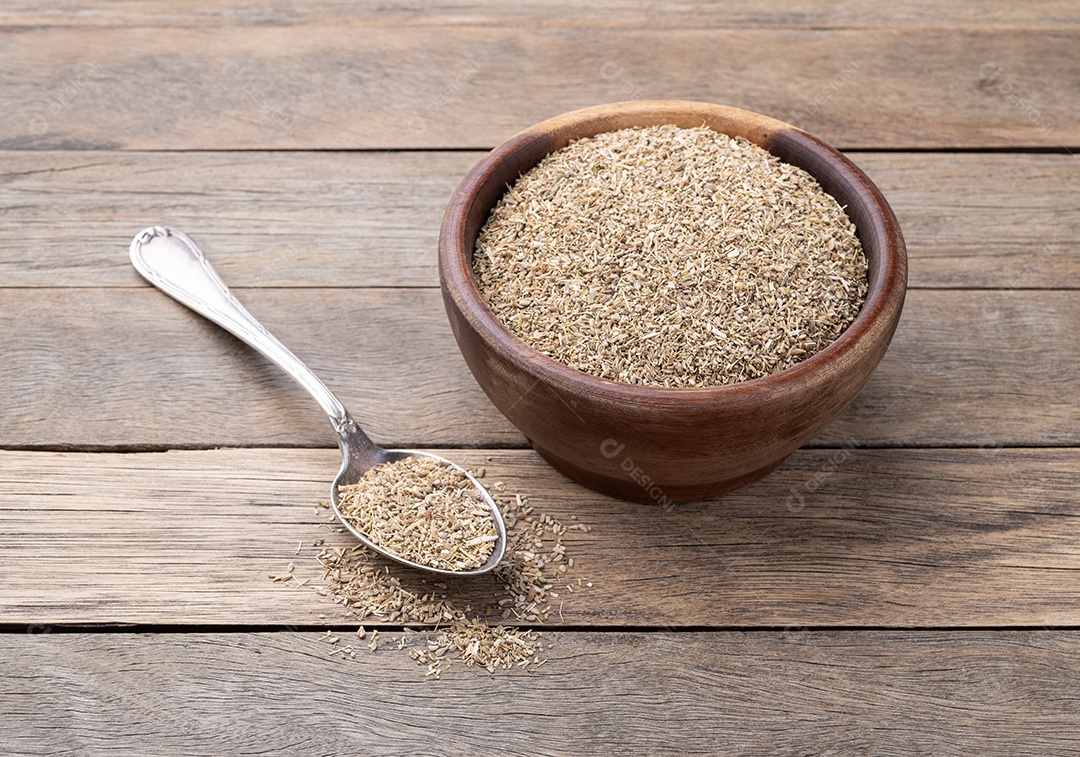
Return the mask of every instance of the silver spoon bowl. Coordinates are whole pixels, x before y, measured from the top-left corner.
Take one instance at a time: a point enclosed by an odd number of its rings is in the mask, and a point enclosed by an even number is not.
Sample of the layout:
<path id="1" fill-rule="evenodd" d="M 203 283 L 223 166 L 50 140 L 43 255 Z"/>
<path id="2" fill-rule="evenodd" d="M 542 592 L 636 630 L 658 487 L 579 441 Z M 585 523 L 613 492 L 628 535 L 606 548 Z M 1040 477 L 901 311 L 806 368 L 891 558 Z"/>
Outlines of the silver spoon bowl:
<path id="1" fill-rule="evenodd" d="M 376 445 L 354 421 L 345 407 L 312 371 L 263 327 L 237 300 L 193 241 L 180 230 L 154 225 L 142 231 L 133 240 L 130 249 L 131 261 L 138 272 L 153 285 L 185 306 L 220 326 L 271 360 L 307 390 L 327 414 L 335 430 L 342 455 L 342 465 L 331 486 L 331 503 L 340 522 L 368 549 L 416 569 L 453 576 L 479 575 L 490 571 L 502 561 L 506 547 L 506 528 L 499 509 L 488 492 L 468 471 L 449 460 L 427 452 L 411 450 L 387 450 Z M 376 544 L 351 522 L 344 518 L 339 507 L 339 486 L 356 483 L 367 470 L 379 464 L 397 461 L 410 456 L 428 457 L 449 465 L 466 475 L 489 509 L 497 536 L 492 554 L 483 565 L 472 569 L 455 571 L 438 568 L 408 560 Z"/>

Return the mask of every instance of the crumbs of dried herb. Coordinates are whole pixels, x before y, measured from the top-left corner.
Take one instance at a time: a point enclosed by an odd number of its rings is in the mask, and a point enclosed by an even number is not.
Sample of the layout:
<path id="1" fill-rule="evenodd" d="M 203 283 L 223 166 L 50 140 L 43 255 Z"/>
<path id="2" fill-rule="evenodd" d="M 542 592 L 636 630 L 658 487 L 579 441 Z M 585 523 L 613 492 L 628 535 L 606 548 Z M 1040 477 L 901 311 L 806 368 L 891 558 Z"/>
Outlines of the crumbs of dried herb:
<path id="1" fill-rule="evenodd" d="M 544 664 L 540 636 L 534 628 L 561 611 L 561 594 L 583 585 L 579 578 L 575 583 L 567 573 L 575 565 L 562 542 L 567 530 L 588 531 L 588 527 L 578 522 L 568 527 L 551 516 L 536 512 L 526 498 L 507 492 L 504 483 L 496 481 L 488 488 L 506 519 L 508 542 L 505 558 L 495 570 L 488 594 L 474 582 L 490 580 L 486 577 L 471 580 L 469 597 L 482 597 L 486 608 L 478 610 L 460 594 L 463 587 L 429 575 L 418 575 L 359 546 L 351 548 L 327 546 L 322 540 L 316 540 L 323 579 L 312 586 L 316 592 L 343 606 L 355 621 L 430 626 L 435 630 L 404 630 L 397 646 L 426 668 L 426 676 L 437 678 L 454 663 L 489 671 L 514 668 L 534 671 Z M 360 626 L 354 635 L 374 653 L 379 647 L 379 632 Z M 303 586 L 309 581 L 296 579 L 292 562 L 285 574 L 271 576 L 272 580 Z M 341 658 L 355 659 L 355 646 L 350 645 L 340 653 Z M 341 643 L 340 635 L 328 633 L 323 640 L 335 645 Z"/>

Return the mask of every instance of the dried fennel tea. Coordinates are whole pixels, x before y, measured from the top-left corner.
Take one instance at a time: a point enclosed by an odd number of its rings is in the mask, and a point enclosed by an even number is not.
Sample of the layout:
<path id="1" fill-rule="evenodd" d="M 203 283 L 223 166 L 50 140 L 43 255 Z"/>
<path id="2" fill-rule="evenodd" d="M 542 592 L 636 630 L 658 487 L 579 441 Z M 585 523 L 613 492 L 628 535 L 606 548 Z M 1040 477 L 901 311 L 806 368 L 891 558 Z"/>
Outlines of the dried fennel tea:
<path id="1" fill-rule="evenodd" d="M 473 569 L 484 565 L 493 553 L 497 535 L 489 507 L 465 473 L 441 461 L 421 456 L 410 456 L 394 462 L 381 464 L 368 470 L 355 485 L 340 486 L 339 507 L 342 517 L 378 545 L 413 562 L 445 570 L 458 571 Z"/>
<path id="2" fill-rule="evenodd" d="M 866 257 L 845 210 L 808 173 L 747 142 L 702 127 L 687 129 L 666 125 L 609 132 L 575 141 L 524 173 L 499 201 L 478 236 L 473 263 L 475 280 L 490 309 L 514 334 L 543 353 L 575 369 L 620 382 L 665 387 L 700 387 L 744 381 L 778 372 L 824 349 L 852 323 L 864 301 L 868 287 Z"/>

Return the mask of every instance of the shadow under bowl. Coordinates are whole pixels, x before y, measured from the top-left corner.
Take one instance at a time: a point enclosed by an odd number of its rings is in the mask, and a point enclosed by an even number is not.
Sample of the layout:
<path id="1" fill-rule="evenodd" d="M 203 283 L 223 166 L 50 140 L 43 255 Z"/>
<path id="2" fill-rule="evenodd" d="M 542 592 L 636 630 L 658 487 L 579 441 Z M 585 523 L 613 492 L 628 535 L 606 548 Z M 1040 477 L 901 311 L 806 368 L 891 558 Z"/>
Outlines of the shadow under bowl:
<path id="1" fill-rule="evenodd" d="M 568 113 L 532 126 L 499 145 L 469 172 L 452 197 L 443 219 L 439 248 L 440 284 L 452 330 L 469 368 L 488 397 L 550 464 L 580 484 L 617 498 L 664 503 L 714 498 L 761 479 L 816 435 L 857 396 L 884 355 L 900 318 L 906 289 L 906 249 L 896 218 L 878 188 L 847 158 L 817 138 L 790 125 L 756 113 L 708 103 L 662 100 L 615 103 Z M 472 275 L 472 258 L 478 233 L 507 187 L 550 153 L 579 138 L 613 130 L 666 124 L 687 128 L 707 125 L 715 131 L 746 139 L 807 172 L 848 211 L 868 259 L 868 296 L 858 316 L 836 341 L 808 359 L 772 375 L 738 383 L 701 388 L 664 388 L 625 384 L 577 371 L 541 353 L 511 333 L 487 307 Z"/>

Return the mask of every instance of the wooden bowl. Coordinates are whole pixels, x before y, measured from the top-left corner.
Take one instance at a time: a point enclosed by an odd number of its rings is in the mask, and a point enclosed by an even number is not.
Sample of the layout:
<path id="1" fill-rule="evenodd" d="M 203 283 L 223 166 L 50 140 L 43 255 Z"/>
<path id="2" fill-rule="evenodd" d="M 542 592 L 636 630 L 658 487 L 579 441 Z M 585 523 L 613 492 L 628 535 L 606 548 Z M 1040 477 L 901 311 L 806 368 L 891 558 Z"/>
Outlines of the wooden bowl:
<path id="1" fill-rule="evenodd" d="M 594 107 L 555 117 L 525 130 L 498 146 L 469 172 L 452 197 L 442 223 L 439 254 L 441 289 L 452 329 L 472 373 L 490 399 L 549 463 L 580 484 L 616 497 L 664 504 L 719 496 L 762 478 L 815 436 L 856 397 L 883 356 L 900 318 L 906 287 L 906 249 L 896 218 L 880 191 L 851 161 L 818 139 L 790 125 L 759 114 L 719 105 L 681 101 L 637 101 Z M 578 138 L 628 127 L 662 124 L 692 127 L 707 125 L 718 132 L 744 137 L 787 162 L 805 169 L 848 210 L 869 261 L 868 299 L 852 324 L 836 341 L 812 357 L 772 375 L 739 383 L 705 388 L 658 388 L 620 383 L 580 372 L 544 355 L 512 334 L 487 308 L 472 276 L 472 258 L 477 234 L 508 185 L 550 153 Z"/>

